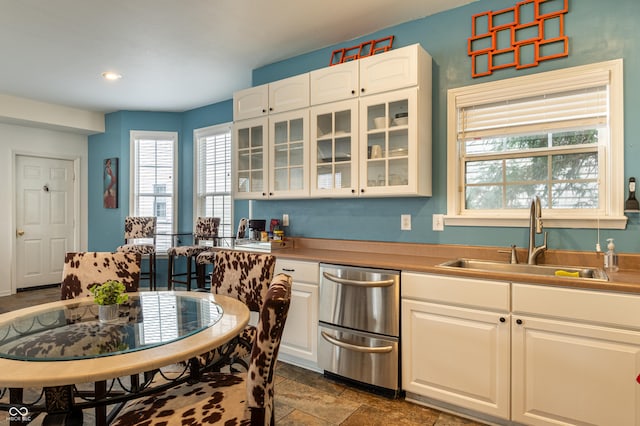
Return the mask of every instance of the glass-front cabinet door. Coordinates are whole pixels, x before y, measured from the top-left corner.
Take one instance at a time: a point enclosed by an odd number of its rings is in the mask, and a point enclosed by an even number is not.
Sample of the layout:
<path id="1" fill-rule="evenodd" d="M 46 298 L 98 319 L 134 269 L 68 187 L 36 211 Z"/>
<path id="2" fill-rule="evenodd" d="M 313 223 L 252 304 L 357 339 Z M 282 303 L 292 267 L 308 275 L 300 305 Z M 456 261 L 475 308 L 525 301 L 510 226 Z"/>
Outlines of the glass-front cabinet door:
<path id="1" fill-rule="evenodd" d="M 269 119 L 270 139 L 270 173 L 269 194 L 270 198 L 289 198 L 304 197 L 309 195 L 309 162 L 308 155 L 309 139 L 308 122 L 309 110 L 305 109 L 279 114 L 271 115 Z"/>
<path id="2" fill-rule="evenodd" d="M 413 195 L 416 191 L 418 152 L 417 154 L 418 134 L 417 123 L 418 119 L 417 98 L 417 89 L 407 89 L 386 94 L 364 97 L 360 97 L 360 155 L 361 159 L 360 178 L 361 194 L 365 196 L 381 194 L 390 195 Z M 424 167 L 431 168 L 431 164 L 425 164 Z"/>
<path id="3" fill-rule="evenodd" d="M 267 198 L 268 157 L 267 144 L 267 126 L 268 122 L 267 117 L 240 121 L 234 123 L 236 163 L 235 198 L 242 199 L 252 199 Z"/>
<path id="4" fill-rule="evenodd" d="M 311 128 L 310 191 L 312 196 L 351 197 L 357 195 L 358 187 L 358 100 L 349 100 L 315 107 L 311 108 Z"/>

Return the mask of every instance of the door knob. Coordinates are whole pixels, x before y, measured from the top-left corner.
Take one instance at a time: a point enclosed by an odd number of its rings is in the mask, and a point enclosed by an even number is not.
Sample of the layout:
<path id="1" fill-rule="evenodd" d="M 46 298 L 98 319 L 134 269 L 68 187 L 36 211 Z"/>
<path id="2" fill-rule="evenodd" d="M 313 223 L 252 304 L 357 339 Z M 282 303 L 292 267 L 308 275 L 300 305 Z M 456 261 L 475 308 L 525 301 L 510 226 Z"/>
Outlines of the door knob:
<path id="1" fill-rule="evenodd" d="M 18 237 L 23 236 L 25 232 L 23 231 L 25 230 L 20 230 L 22 229 L 18 230 L 17 229 L 16 234 Z"/>

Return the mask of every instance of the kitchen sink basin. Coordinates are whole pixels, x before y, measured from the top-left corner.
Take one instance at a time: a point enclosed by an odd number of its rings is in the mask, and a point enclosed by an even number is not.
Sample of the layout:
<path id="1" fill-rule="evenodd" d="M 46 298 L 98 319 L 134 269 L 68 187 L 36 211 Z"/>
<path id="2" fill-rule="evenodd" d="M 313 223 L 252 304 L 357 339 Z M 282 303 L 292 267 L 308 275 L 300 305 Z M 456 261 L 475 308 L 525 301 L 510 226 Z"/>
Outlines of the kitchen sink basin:
<path id="1" fill-rule="evenodd" d="M 514 264 L 497 261 L 460 258 L 445 262 L 439 265 L 443 267 L 495 272 L 502 272 L 507 273 L 564 277 L 603 281 L 608 281 L 608 277 L 602 269 L 597 268 L 555 265 L 544 265 Z"/>

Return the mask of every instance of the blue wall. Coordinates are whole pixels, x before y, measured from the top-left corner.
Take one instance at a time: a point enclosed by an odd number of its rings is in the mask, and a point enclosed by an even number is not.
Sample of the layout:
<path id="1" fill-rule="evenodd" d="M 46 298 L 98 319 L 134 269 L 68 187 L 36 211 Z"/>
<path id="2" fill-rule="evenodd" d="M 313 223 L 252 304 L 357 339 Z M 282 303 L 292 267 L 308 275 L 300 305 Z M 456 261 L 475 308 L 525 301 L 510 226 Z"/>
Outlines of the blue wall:
<path id="1" fill-rule="evenodd" d="M 537 67 L 523 70 L 505 69 L 475 80 L 471 78 L 470 59 L 466 53 L 466 40 L 470 36 L 472 15 L 490 10 L 500 10 L 515 5 L 515 0 L 495 0 L 491 2 L 478 2 L 456 9 L 382 30 L 373 34 L 253 70 L 253 84 L 257 85 L 327 66 L 332 51 L 340 47 L 348 47 L 364 41 L 389 35 L 395 35 L 394 48 L 419 43 L 433 56 L 433 197 L 418 198 L 262 201 L 253 201 L 253 213 L 256 218 L 280 218 L 284 212 L 290 215 L 289 235 L 343 239 L 505 246 L 513 244 L 523 247 L 527 245 L 527 228 L 446 227 L 444 232 L 432 232 L 432 213 L 446 213 L 446 94 L 448 89 L 483 82 L 620 58 L 624 58 L 625 86 L 625 183 L 629 176 L 640 176 L 640 149 L 634 135 L 640 134 L 640 84 L 636 76 L 640 75 L 640 3 L 635 0 L 618 0 L 614 2 L 595 0 L 571 1 L 565 20 L 565 33 L 570 36 L 569 57 L 543 62 Z M 192 197 L 193 129 L 230 121 L 233 117 L 231 100 L 179 114 L 118 112 L 107 117 L 107 133 L 91 137 L 89 150 L 90 176 L 89 249 L 111 249 L 121 241 L 123 219 L 128 212 L 128 158 L 129 130 L 172 130 L 180 132 L 180 228 L 190 228 L 193 204 Z M 105 157 L 121 157 L 120 209 L 113 211 L 103 209 L 100 195 L 101 163 Z M 549 248 L 592 251 L 598 234 L 592 229 L 549 229 Z M 620 252 L 640 252 L 640 216 L 634 213 L 630 219 L 626 230 L 601 230 L 601 240 L 614 237 Z M 235 202 L 235 219 L 248 216 L 248 201 Z M 400 214 L 412 214 L 412 231 L 400 231 Z"/>

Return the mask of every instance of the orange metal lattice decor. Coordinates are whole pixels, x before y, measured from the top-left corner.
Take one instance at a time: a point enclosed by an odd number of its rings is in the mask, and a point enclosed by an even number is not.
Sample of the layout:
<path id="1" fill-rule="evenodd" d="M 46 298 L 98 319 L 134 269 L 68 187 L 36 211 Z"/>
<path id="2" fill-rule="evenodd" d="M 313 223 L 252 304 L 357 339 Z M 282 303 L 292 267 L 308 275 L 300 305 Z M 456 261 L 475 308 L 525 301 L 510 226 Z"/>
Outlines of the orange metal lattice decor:
<path id="1" fill-rule="evenodd" d="M 468 53 L 472 61 L 472 78 L 493 74 L 494 70 L 512 67 L 519 69 L 534 67 L 541 61 L 568 56 L 568 38 L 564 33 L 564 17 L 568 10 L 568 0 L 525 0 L 518 3 L 514 7 L 496 11 L 489 11 L 472 16 L 472 35 L 468 40 Z"/>
<path id="2" fill-rule="evenodd" d="M 374 55 L 375 54 L 385 52 L 391 49 L 393 44 L 394 36 L 388 36 L 377 40 L 371 40 L 352 47 L 338 49 L 333 51 L 331 56 L 330 65 L 331 66 L 350 61 Z"/>

